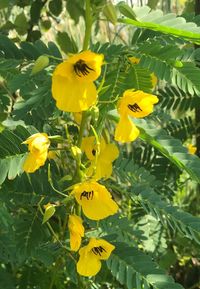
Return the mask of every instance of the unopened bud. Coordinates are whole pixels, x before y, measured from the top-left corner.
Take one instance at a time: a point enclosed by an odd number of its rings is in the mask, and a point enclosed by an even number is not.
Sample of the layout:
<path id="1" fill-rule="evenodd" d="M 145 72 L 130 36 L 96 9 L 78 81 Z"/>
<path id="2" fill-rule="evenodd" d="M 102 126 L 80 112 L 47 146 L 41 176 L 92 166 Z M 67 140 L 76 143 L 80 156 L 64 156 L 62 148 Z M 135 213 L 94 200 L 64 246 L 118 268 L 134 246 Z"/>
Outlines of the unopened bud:
<path id="1" fill-rule="evenodd" d="M 47 67 L 49 63 L 49 59 L 48 56 L 44 55 L 40 55 L 42 56 L 39 56 L 36 60 L 32 69 L 32 70 L 31 74 L 33 75 L 41 71 L 46 67 Z"/>
<path id="2" fill-rule="evenodd" d="M 117 14 L 116 9 L 112 2 L 110 1 L 104 6 L 103 11 L 103 13 L 107 19 L 109 21 L 114 25 L 116 25 L 117 21 Z"/>
<path id="3" fill-rule="evenodd" d="M 121 14 L 131 19 L 136 20 L 136 15 L 131 7 L 124 2 L 120 2 L 117 6 L 118 7 L 120 12 L 121 12 Z"/>
<path id="4" fill-rule="evenodd" d="M 43 207 L 45 207 L 45 212 L 43 218 L 42 224 L 44 224 L 46 222 L 54 215 L 55 211 L 55 205 L 50 203 L 49 203 Z"/>

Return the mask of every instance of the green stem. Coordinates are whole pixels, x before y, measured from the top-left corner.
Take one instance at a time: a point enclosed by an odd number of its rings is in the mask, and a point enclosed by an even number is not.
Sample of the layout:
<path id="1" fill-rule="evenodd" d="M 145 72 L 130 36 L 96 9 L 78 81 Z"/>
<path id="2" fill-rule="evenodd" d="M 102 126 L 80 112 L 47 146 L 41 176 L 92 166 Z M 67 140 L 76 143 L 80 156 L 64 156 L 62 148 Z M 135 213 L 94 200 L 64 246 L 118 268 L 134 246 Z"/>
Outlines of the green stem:
<path id="1" fill-rule="evenodd" d="M 85 16 L 85 36 L 83 46 L 83 50 L 87 50 L 89 45 L 91 35 L 92 21 L 91 8 L 90 4 L 90 0 L 85 0 L 86 5 Z"/>
<path id="2" fill-rule="evenodd" d="M 80 149 L 81 145 L 83 136 L 85 126 L 87 119 L 87 113 L 85 110 L 82 114 L 82 118 L 80 128 L 79 134 L 77 142 L 77 145 Z"/>

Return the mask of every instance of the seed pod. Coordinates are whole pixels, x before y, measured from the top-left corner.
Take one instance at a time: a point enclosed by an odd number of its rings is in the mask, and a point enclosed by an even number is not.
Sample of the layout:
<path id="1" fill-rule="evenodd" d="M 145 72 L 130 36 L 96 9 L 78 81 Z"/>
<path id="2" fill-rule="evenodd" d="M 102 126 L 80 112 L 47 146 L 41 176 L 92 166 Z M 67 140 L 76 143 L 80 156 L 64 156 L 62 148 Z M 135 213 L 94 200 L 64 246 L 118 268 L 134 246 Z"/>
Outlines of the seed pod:
<path id="1" fill-rule="evenodd" d="M 38 57 L 35 62 L 34 66 L 33 66 L 31 74 L 33 75 L 41 71 L 46 67 L 47 67 L 49 63 L 49 59 L 48 56 L 44 55 L 42 55 Z"/>

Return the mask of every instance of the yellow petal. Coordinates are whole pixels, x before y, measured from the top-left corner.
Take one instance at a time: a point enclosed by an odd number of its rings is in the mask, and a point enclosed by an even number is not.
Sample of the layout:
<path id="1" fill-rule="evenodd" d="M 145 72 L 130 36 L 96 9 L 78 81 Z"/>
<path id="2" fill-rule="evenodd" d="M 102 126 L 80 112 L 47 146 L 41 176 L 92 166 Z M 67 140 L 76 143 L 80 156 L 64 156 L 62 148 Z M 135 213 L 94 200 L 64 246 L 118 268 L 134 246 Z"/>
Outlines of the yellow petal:
<path id="1" fill-rule="evenodd" d="M 79 234 L 82 238 L 84 235 L 84 228 L 82 224 L 83 221 L 82 220 L 79 216 L 75 215 L 69 215 L 68 226 L 70 231 L 74 231 L 72 232 Z"/>
<path id="2" fill-rule="evenodd" d="M 23 170 L 28 173 L 32 173 L 36 171 L 40 167 L 44 165 L 47 158 L 47 151 L 46 151 L 41 154 L 35 154 L 29 153 L 23 165 Z"/>
<path id="3" fill-rule="evenodd" d="M 35 134 L 30 136 L 27 140 L 22 143 L 27 144 L 28 144 L 28 148 L 30 152 L 25 160 L 24 164 L 23 165 L 23 170 L 28 173 L 32 173 L 38 169 L 39 167 L 44 165 L 47 158 L 49 145 L 50 145 L 50 142 L 48 138 L 48 135 L 44 133 L 37 133 Z"/>
<path id="4" fill-rule="evenodd" d="M 99 157 L 96 165 L 96 171 L 94 168 L 94 164 L 91 164 L 90 169 L 90 171 L 92 167 L 93 169 L 93 175 L 94 173 L 93 178 L 96 180 L 100 180 L 98 179 L 104 178 L 106 179 L 110 177 L 112 173 L 112 162 L 105 162 L 105 161 L 100 159 Z"/>
<path id="5" fill-rule="evenodd" d="M 75 252 L 79 250 L 81 243 L 81 236 L 78 234 L 77 234 L 70 232 L 70 247 L 71 251 L 75 251 Z"/>
<path id="6" fill-rule="evenodd" d="M 151 73 L 151 82 L 154 90 L 155 86 L 156 87 L 158 80 L 158 79 L 154 73 Z"/>
<path id="7" fill-rule="evenodd" d="M 153 105 L 158 102 L 158 100 L 157 96 L 138 90 L 136 91 L 130 90 L 126 90 L 123 95 L 119 103 L 118 110 L 121 115 L 128 115 L 137 118 L 141 118 L 146 116 L 153 112 Z"/>
<path id="8" fill-rule="evenodd" d="M 77 271 L 80 275 L 85 276 L 87 277 L 96 275 L 100 270 L 101 268 L 101 262 L 92 252 L 88 252 L 87 247 L 87 245 L 79 250 L 79 254 L 80 254 L 79 260 L 77 263 Z"/>
<path id="9" fill-rule="evenodd" d="M 82 141 L 81 149 L 86 155 L 89 160 L 94 160 L 95 158 L 97 146 L 95 137 L 93 136 L 89 136 L 91 137 L 84 137 Z"/>
<path id="10" fill-rule="evenodd" d="M 134 141 L 139 135 L 140 132 L 139 131 L 135 125 L 129 118 L 130 117 L 122 116 L 121 115 L 119 122 L 116 127 L 115 132 L 115 137 L 114 135 L 115 140 L 123 143 L 128 142 Z"/>
<path id="11" fill-rule="evenodd" d="M 101 150 L 100 152 L 100 156 L 101 160 L 103 160 L 107 162 L 113 162 L 117 157 L 118 159 L 119 153 L 119 151 L 116 145 L 114 144 L 106 144 L 104 150 Z"/>
<path id="12" fill-rule="evenodd" d="M 140 59 L 135 57 L 129 57 L 129 61 L 134 64 L 138 64 L 140 61 Z"/>
<path id="13" fill-rule="evenodd" d="M 89 51 L 84 51 L 80 53 L 75 55 L 74 55 L 67 60 L 73 67 L 74 75 L 78 81 L 86 81 L 86 82 L 90 81 L 94 81 L 100 76 L 101 72 L 101 65 L 102 67 L 104 57 L 103 54 L 97 54 L 93 52 Z"/>
<path id="14" fill-rule="evenodd" d="M 70 233 L 70 247 L 72 251 L 78 251 L 79 248 L 81 244 L 81 239 L 84 235 L 84 228 L 82 224 L 82 220 L 79 216 L 75 215 L 69 215 L 68 226 Z"/>
<path id="15" fill-rule="evenodd" d="M 195 154 L 197 150 L 197 147 L 192 145 L 193 144 L 190 144 L 186 147 L 188 148 L 188 152 L 191 154 Z"/>
<path id="16" fill-rule="evenodd" d="M 101 65 L 102 67 L 104 57 L 103 54 L 99 54 L 89 51 L 84 51 L 82 52 L 74 55 L 70 57 L 62 63 L 58 65 L 54 71 L 53 75 L 53 79 L 56 76 L 61 76 L 69 80 L 79 82 L 90 82 L 94 81 L 100 76 L 101 72 Z"/>
<path id="17" fill-rule="evenodd" d="M 84 82 L 80 83 L 75 80 L 68 79 L 59 75 L 53 75 L 52 80 L 52 93 L 53 97 L 56 101 L 56 106 L 61 110 L 69 112 L 80 112 L 86 110 L 91 106 L 95 104 L 97 100 L 97 93 L 95 85 L 91 82 L 87 83 L 88 82 Z"/>
<path id="18" fill-rule="evenodd" d="M 87 246 L 88 251 L 92 252 L 95 256 L 101 260 L 107 260 L 110 256 L 112 252 L 115 248 L 115 246 L 106 241 L 107 240 L 101 239 L 91 238 L 89 244 Z"/>
<path id="19" fill-rule="evenodd" d="M 77 270 L 80 275 L 87 276 L 92 276 L 96 275 L 99 271 L 101 267 L 101 263 L 100 260 L 107 260 L 110 256 L 111 252 L 115 249 L 115 246 L 114 246 L 105 240 L 103 239 L 99 239 L 91 238 L 88 244 L 80 249 L 79 252 L 80 257 L 78 262 L 77 265 Z"/>
<path id="20" fill-rule="evenodd" d="M 75 189 L 71 192 L 73 193 L 75 197 L 77 202 L 82 206 L 83 213 L 90 219 L 94 220 L 98 220 L 103 219 L 107 217 L 116 213 L 118 209 L 118 205 L 112 200 L 112 197 L 108 190 L 107 190 L 105 186 L 101 185 L 94 181 L 89 181 L 91 182 L 86 182 L 78 184 L 73 188 Z"/>

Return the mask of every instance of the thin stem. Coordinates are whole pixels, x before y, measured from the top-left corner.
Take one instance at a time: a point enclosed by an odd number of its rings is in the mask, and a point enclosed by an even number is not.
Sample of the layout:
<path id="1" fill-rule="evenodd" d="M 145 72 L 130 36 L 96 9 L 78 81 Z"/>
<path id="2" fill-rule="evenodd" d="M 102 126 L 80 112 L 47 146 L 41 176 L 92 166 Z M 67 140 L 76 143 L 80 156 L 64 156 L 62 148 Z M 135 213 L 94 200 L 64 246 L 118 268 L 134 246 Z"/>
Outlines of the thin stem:
<path id="1" fill-rule="evenodd" d="M 85 0 L 86 5 L 85 16 L 85 36 L 83 46 L 83 50 L 87 50 L 88 48 L 91 36 L 92 21 L 91 8 L 90 4 L 90 0 Z"/>
<path id="2" fill-rule="evenodd" d="M 82 118 L 80 128 L 79 134 L 77 142 L 77 145 L 80 149 L 81 145 L 83 136 L 85 126 L 87 119 L 87 113 L 86 111 L 82 113 Z"/>

